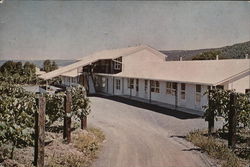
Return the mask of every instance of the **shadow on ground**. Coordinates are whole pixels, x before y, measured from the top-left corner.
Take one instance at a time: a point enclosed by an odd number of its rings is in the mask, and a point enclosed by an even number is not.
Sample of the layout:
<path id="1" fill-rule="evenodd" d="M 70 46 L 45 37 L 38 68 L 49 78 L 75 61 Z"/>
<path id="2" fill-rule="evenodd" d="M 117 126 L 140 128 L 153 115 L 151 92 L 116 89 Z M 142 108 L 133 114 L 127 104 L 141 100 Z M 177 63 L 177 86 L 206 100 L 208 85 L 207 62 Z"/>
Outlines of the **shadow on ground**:
<path id="1" fill-rule="evenodd" d="M 172 116 L 179 119 L 189 119 L 202 118 L 199 116 L 195 115 L 179 111 L 166 108 L 152 104 L 145 103 L 138 101 L 118 96 L 107 96 L 96 94 L 92 95 L 89 95 L 89 97 L 99 97 L 111 100 L 122 103 L 130 105 L 136 107 L 145 109 L 150 110 L 154 112 L 155 112 L 167 115 Z"/>

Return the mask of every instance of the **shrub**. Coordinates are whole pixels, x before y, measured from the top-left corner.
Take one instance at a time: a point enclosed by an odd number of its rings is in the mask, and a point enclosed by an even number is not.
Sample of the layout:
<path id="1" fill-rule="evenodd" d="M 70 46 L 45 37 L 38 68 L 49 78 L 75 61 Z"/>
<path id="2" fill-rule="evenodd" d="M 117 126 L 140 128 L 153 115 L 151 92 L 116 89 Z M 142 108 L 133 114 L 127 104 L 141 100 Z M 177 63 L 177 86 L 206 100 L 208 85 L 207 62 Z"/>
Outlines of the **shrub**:
<path id="1" fill-rule="evenodd" d="M 199 147 L 204 151 L 206 151 L 209 155 L 213 157 L 224 161 L 222 164 L 223 167 L 242 167 L 244 166 L 244 162 L 237 157 L 226 145 L 215 140 L 215 138 L 211 136 L 205 137 L 201 131 L 195 131 L 190 133 L 187 136 L 187 140 L 191 141 L 195 145 Z"/>
<path id="2" fill-rule="evenodd" d="M 47 127 L 51 125 L 56 121 L 58 120 L 62 120 L 64 115 L 64 94 L 47 94 L 45 95 L 46 99 L 46 125 Z"/>
<path id="3" fill-rule="evenodd" d="M 12 145 L 11 157 L 13 157 L 13 152 L 15 147 L 21 147 L 33 144 L 32 135 L 34 132 L 34 114 L 36 110 L 36 101 L 34 95 L 27 92 L 20 87 L 11 85 L 4 83 L 3 82 L 0 86 L 0 124 L 0 146 L 7 143 Z"/>
<path id="4" fill-rule="evenodd" d="M 85 88 L 83 86 L 79 85 L 69 88 L 72 96 L 72 114 L 78 118 L 80 118 L 80 119 L 85 116 L 89 115 L 90 111 L 91 111 L 90 106 L 90 101 L 86 94 Z"/>

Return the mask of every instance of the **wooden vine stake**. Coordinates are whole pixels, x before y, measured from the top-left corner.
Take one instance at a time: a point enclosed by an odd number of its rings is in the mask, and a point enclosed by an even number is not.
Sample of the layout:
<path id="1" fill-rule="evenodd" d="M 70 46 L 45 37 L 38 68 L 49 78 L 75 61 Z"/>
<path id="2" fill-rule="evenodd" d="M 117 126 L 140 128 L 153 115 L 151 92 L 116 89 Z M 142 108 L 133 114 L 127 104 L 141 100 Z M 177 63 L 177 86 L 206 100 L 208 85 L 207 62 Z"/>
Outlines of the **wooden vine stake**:
<path id="1" fill-rule="evenodd" d="M 35 114 L 35 140 L 34 157 L 34 165 L 37 167 L 44 167 L 44 155 L 45 137 L 45 118 L 46 102 L 45 97 L 41 96 L 40 96 L 37 102 L 38 104 L 38 110 Z"/>
<path id="2" fill-rule="evenodd" d="M 236 140 L 236 134 L 237 118 L 237 114 L 235 105 L 236 103 L 236 95 L 235 93 L 231 93 L 230 96 L 230 105 L 229 116 L 228 114 L 229 118 L 229 125 L 228 142 L 228 146 L 229 148 L 233 148 L 233 149 L 235 148 Z"/>
<path id="3" fill-rule="evenodd" d="M 81 119 L 81 129 L 86 129 L 87 127 L 87 116 L 82 116 Z"/>
<path id="4" fill-rule="evenodd" d="M 66 92 L 65 101 L 65 108 L 64 123 L 64 129 L 63 138 L 66 139 L 66 142 L 69 143 L 71 142 L 71 117 L 67 116 L 71 113 L 72 97 L 69 91 Z"/>

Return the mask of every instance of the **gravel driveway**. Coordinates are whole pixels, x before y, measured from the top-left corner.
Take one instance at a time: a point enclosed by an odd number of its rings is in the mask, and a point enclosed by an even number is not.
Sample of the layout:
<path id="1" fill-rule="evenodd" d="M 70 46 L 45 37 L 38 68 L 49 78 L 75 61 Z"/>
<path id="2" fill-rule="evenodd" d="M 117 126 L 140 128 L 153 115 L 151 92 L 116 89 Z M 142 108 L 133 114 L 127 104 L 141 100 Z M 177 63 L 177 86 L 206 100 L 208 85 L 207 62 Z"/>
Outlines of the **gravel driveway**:
<path id="1" fill-rule="evenodd" d="M 92 104 L 92 111 L 88 121 L 89 125 L 101 128 L 104 132 L 106 136 L 106 140 L 97 160 L 94 162 L 93 167 L 187 167 L 212 166 L 212 160 L 205 155 L 200 153 L 191 143 L 184 141 L 183 136 L 190 130 L 207 127 L 206 122 L 202 119 L 191 115 L 146 104 L 116 97 L 90 97 Z"/>

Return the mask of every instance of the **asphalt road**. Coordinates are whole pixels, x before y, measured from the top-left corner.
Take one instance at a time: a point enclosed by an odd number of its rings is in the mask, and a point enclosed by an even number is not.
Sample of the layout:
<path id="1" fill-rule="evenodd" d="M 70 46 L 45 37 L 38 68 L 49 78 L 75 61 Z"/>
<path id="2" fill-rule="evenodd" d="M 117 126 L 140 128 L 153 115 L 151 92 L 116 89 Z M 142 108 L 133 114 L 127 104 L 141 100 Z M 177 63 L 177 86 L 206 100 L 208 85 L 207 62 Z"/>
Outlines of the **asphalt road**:
<path id="1" fill-rule="evenodd" d="M 187 132 L 196 129 L 206 128 L 207 126 L 204 120 L 195 116 L 176 111 L 154 106 L 117 97 L 115 98 L 90 97 L 92 104 L 92 112 L 88 119 L 89 125 L 101 128 L 104 132 L 106 136 L 106 140 L 101 151 L 98 156 L 98 159 L 93 163 L 92 167 L 199 167 L 214 166 L 213 161 L 199 151 L 190 143 L 186 141 L 182 138 Z"/>

